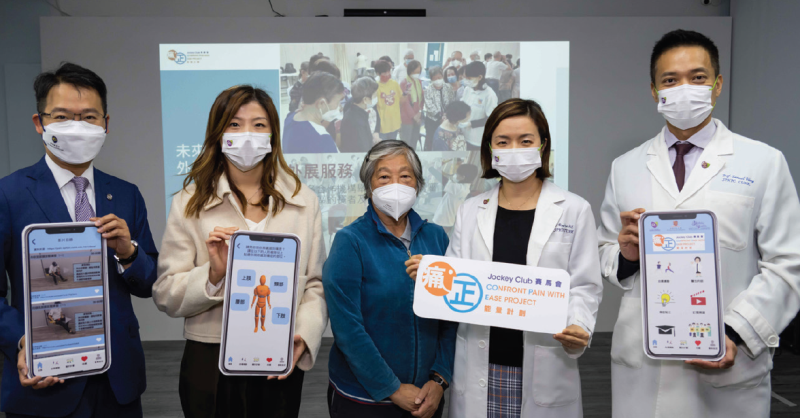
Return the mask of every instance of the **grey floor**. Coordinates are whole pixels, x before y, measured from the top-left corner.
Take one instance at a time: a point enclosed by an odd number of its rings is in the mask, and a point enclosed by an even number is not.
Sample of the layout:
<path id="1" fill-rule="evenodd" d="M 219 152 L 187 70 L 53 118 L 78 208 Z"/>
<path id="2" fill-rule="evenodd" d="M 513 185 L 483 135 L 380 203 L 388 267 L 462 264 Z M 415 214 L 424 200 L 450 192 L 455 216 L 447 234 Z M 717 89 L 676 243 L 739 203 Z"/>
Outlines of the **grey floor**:
<path id="1" fill-rule="evenodd" d="M 178 396 L 178 373 L 184 342 L 178 341 L 144 343 L 147 365 L 148 388 L 143 397 L 144 417 L 164 418 L 183 417 Z M 584 414 L 586 418 L 609 417 L 611 412 L 610 383 L 610 347 L 611 333 L 597 333 L 593 338 L 592 348 L 586 351 L 579 361 L 582 383 Z M 773 396 L 771 417 L 800 417 L 800 406 L 789 406 L 786 402 L 800 405 L 800 357 L 784 350 L 776 353 L 772 378 L 773 390 L 779 397 Z M 328 353 L 333 339 L 324 339 L 316 367 L 306 374 L 303 393 L 303 402 L 300 417 L 305 418 L 327 418 L 326 393 L 328 385 L 327 370 Z M 5 418 L 4 414 L 0 413 L 0 417 Z"/>

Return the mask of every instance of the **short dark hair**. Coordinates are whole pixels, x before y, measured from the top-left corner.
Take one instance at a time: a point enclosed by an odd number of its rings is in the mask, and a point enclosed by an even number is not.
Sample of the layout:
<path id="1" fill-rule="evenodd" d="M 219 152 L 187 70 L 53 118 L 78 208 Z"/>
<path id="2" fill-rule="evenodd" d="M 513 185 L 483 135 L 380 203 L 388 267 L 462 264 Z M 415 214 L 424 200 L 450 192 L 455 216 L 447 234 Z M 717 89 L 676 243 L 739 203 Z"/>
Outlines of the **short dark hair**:
<path id="1" fill-rule="evenodd" d="M 545 141 L 541 157 L 542 165 L 534 174 L 541 180 L 551 177 L 550 166 L 550 157 L 552 140 L 550 136 L 549 125 L 540 105 L 535 101 L 516 98 L 505 101 L 498 105 L 487 119 L 481 143 L 481 163 L 484 173 L 482 177 L 488 179 L 500 177 L 499 172 L 492 168 L 491 138 L 496 128 L 503 120 L 513 117 L 522 116 L 527 116 L 535 123 L 541 140 Z"/>
<path id="2" fill-rule="evenodd" d="M 379 61 L 385 61 L 389 63 L 392 67 L 394 65 L 394 61 L 388 56 L 383 56 L 379 58 Z"/>
<path id="3" fill-rule="evenodd" d="M 309 71 L 309 67 L 310 65 L 308 61 L 304 61 L 306 62 L 302 62 L 300 66 L 300 71 L 310 72 Z"/>
<path id="4" fill-rule="evenodd" d="M 477 89 L 483 89 L 486 82 L 486 65 L 479 61 L 475 61 L 468 64 L 465 71 L 465 77 L 472 77 L 472 78 L 480 76 L 482 77 L 478 84 Z"/>
<path id="5" fill-rule="evenodd" d="M 315 66 L 312 72 L 324 72 L 335 76 L 337 79 L 341 79 L 341 73 L 338 67 L 334 64 L 328 61 L 317 61 Z"/>
<path id="6" fill-rule="evenodd" d="M 407 72 L 409 75 L 414 71 L 418 69 L 422 70 L 421 69 L 421 64 L 419 61 L 415 60 L 411 60 L 407 65 Z"/>
<path id="7" fill-rule="evenodd" d="M 484 60 L 489 59 L 493 57 L 493 54 L 491 53 L 487 53 L 485 54 L 484 55 Z"/>
<path id="8" fill-rule="evenodd" d="M 308 79 L 303 86 L 302 91 L 302 95 L 303 103 L 308 104 L 312 104 L 321 98 L 325 98 L 329 102 L 334 95 L 344 92 L 344 87 L 341 81 L 332 74 L 325 72 L 315 72 Z"/>
<path id="9" fill-rule="evenodd" d="M 451 123 L 455 123 L 462 120 L 466 118 L 467 114 L 471 113 L 471 106 L 462 101 L 454 101 L 447 105 L 444 111 L 446 117 Z"/>
<path id="10" fill-rule="evenodd" d="M 316 71 L 316 66 L 318 61 L 322 60 L 323 61 L 330 61 L 329 57 L 324 56 L 320 53 L 311 57 L 308 62 L 309 62 L 309 69 L 311 72 Z"/>
<path id="11" fill-rule="evenodd" d="M 682 47 L 698 46 L 704 48 L 709 55 L 716 78 L 720 74 L 719 53 L 718 48 L 710 38 L 698 32 L 679 29 L 665 34 L 655 45 L 652 51 L 650 61 L 650 74 L 652 83 L 656 85 L 656 64 L 659 58 L 668 51 L 675 48 Z"/>
<path id="12" fill-rule="evenodd" d="M 377 74 L 382 74 L 391 71 L 391 64 L 388 62 L 384 60 L 380 60 L 376 62 L 375 61 L 374 68 Z"/>
<path id="13" fill-rule="evenodd" d="M 107 112 L 107 89 L 103 80 L 97 74 L 90 70 L 75 64 L 63 61 L 55 71 L 49 71 L 39 74 L 34 81 L 34 88 L 37 105 L 37 111 L 40 113 L 45 112 L 47 97 L 51 89 L 63 83 L 69 84 L 76 87 L 91 89 L 96 91 L 100 97 L 102 104 L 102 110 L 105 115 Z"/>

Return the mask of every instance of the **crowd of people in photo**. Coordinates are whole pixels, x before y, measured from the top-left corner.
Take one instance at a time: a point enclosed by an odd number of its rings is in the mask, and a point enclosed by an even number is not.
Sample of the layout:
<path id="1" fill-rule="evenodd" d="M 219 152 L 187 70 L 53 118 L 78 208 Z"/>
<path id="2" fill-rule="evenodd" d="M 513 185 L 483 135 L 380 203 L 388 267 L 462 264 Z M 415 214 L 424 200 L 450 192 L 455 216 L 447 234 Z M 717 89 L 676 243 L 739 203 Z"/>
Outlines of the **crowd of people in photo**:
<path id="1" fill-rule="evenodd" d="M 424 67 L 421 61 L 417 60 L 413 50 L 408 49 L 398 65 L 387 55 L 369 63 L 376 76 L 368 76 L 365 55 L 357 53 L 355 77 L 351 86 L 330 58 L 319 53 L 300 65 L 298 80 L 288 88 L 289 112 L 284 122 L 284 153 L 309 153 L 366 152 L 380 140 L 399 139 L 418 151 L 477 151 L 487 118 L 499 103 L 509 99 L 520 97 L 520 59 L 513 63 L 513 56 L 499 51 L 481 56 L 480 51 L 473 51 L 467 61 L 461 51 L 454 51 L 442 66 Z"/>

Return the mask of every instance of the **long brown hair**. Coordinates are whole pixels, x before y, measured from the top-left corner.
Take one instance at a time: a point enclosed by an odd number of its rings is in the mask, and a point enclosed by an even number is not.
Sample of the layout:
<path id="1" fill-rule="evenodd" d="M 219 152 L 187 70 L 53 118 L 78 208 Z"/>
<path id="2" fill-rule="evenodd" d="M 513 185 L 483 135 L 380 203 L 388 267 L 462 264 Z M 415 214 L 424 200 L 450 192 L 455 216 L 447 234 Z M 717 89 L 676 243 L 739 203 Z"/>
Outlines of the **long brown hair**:
<path id="1" fill-rule="evenodd" d="M 192 165 L 191 170 L 184 180 L 182 189 L 186 190 L 192 182 L 196 188 L 186 207 L 185 217 L 198 217 L 205 206 L 217 197 L 217 184 L 223 172 L 229 179 L 227 159 L 222 152 L 221 147 L 222 136 L 241 106 L 253 102 L 259 103 L 266 111 L 269 124 L 272 132 L 271 139 L 272 152 L 262 160 L 264 172 L 261 182 L 262 198 L 258 204 L 251 204 L 260 207 L 265 213 L 269 208 L 269 197 L 272 197 L 275 203 L 271 209 L 274 216 L 282 210 L 287 200 L 275 187 L 281 169 L 295 180 L 294 196 L 301 190 L 301 181 L 284 160 L 281 149 L 279 116 L 271 97 L 263 90 L 250 85 L 238 85 L 224 91 L 218 95 L 209 113 L 205 140 L 200 154 Z M 243 206 L 249 203 L 243 194 L 233 183 L 229 182 L 232 191 Z"/>
<path id="2" fill-rule="evenodd" d="M 482 178 L 488 179 L 500 177 L 499 172 L 492 168 L 492 158 L 491 143 L 493 134 L 499 123 L 508 118 L 520 116 L 527 116 L 534 122 L 537 128 L 541 141 L 545 141 L 541 156 L 542 166 L 536 170 L 535 174 L 541 181 L 551 177 L 550 166 L 551 140 L 548 122 L 539 104 L 535 101 L 515 98 L 507 100 L 496 107 L 488 118 L 484 129 L 481 146 L 481 164 L 484 171 Z"/>

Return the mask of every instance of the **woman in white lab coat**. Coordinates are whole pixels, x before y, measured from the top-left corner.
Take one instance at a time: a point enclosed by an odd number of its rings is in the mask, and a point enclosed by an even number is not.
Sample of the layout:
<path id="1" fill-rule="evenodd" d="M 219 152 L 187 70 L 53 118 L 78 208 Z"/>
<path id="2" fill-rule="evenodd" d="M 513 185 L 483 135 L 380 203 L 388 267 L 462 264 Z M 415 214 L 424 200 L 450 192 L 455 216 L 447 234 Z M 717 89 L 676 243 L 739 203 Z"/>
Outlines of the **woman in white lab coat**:
<path id="1" fill-rule="evenodd" d="M 588 345 L 594 328 L 598 306 L 603 295 L 597 250 L 592 246 L 597 242 L 594 218 L 589 204 L 583 199 L 560 188 L 546 179 L 550 177 L 549 164 L 542 164 L 542 159 L 549 162 L 551 143 L 548 124 L 539 105 L 529 100 L 512 99 L 499 105 L 488 119 L 481 147 L 481 161 L 485 178 L 502 177 L 501 182 L 489 191 L 468 200 L 460 207 L 446 256 L 485 261 L 506 262 L 567 270 L 571 277 L 567 328 L 555 335 L 526 332 L 462 323 L 458 329 L 450 409 L 452 417 L 464 418 L 525 417 L 582 417 L 582 403 L 577 359 Z M 410 261 L 409 273 L 415 278 L 415 263 Z"/>

